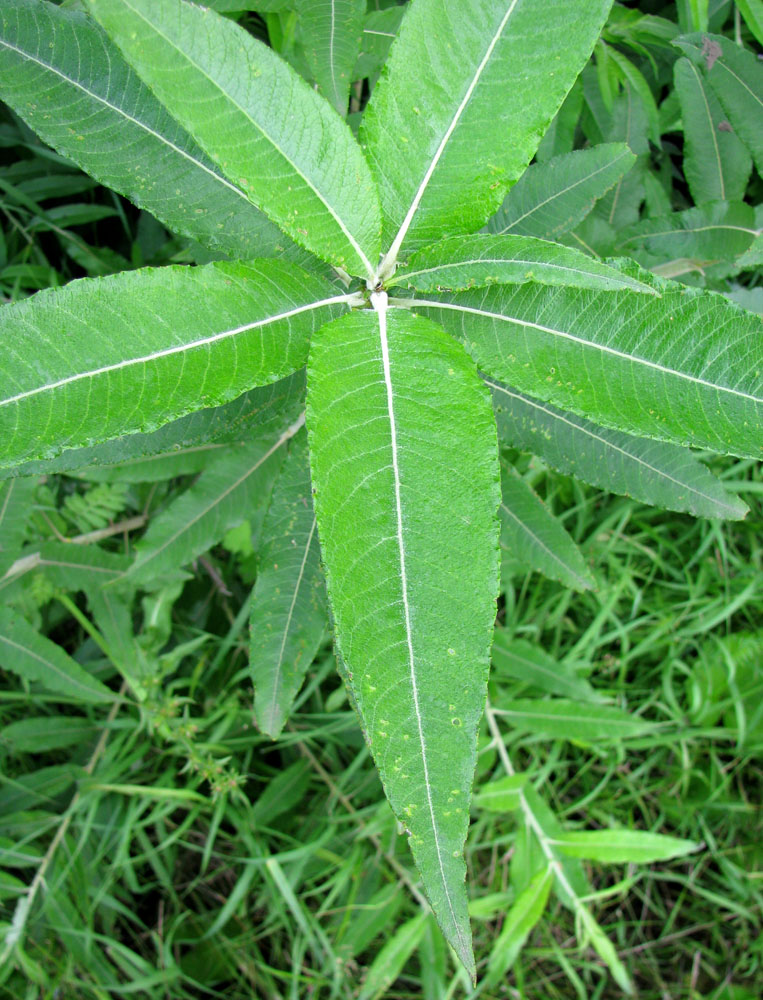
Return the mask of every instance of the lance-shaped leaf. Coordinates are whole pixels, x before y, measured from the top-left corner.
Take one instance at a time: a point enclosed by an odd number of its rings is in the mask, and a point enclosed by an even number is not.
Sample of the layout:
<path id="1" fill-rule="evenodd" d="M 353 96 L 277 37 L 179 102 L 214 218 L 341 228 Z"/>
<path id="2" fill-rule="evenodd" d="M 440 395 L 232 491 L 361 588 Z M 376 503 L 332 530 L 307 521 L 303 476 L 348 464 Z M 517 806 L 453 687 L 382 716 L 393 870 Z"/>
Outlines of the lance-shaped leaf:
<path id="1" fill-rule="evenodd" d="M 4 557 L 11 551 L 21 546 L 24 536 L 26 523 L 30 515 L 33 499 L 33 495 L 37 485 L 36 478 L 13 480 L 0 484 L 0 562 L 4 561 Z"/>
<path id="2" fill-rule="evenodd" d="M 619 829 L 596 830 L 565 832 L 554 840 L 554 845 L 567 856 L 609 863 L 639 863 L 646 864 L 684 856 L 697 850 L 700 845 L 691 841 L 641 830 Z"/>
<path id="3" fill-rule="evenodd" d="M 531 395 L 622 431 L 757 458 L 763 453 L 763 319 L 742 310 L 722 296 L 664 282 L 660 298 L 626 292 L 600 292 L 539 286 L 502 286 L 403 302 L 436 320 L 462 340 L 482 371 Z M 689 328 L 693 332 L 690 338 L 678 335 Z"/>
<path id="4" fill-rule="evenodd" d="M 748 249 L 759 232 L 755 225 L 755 215 L 752 206 L 742 202 L 716 202 L 657 218 L 644 219 L 622 233 L 619 242 L 619 251 L 647 262 L 653 259 L 665 260 L 689 259 L 703 265 L 733 260 Z"/>
<path id="5" fill-rule="evenodd" d="M 743 198 L 752 167 L 751 158 L 729 124 L 718 100 L 699 68 L 686 58 L 680 58 L 675 62 L 674 73 L 675 87 L 680 101 L 684 135 L 683 166 L 686 179 L 695 202 L 701 204 L 711 201 L 735 201 Z"/>
<path id="6" fill-rule="evenodd" d="M 53 586 L 68 591 L 83 591 L 90 594 L 98 591 L 106 585 L 115 583 L 130 565 L 128 557 L 101 549 L 92 545 L 81 545 L 62 542 L 49 542 L 39 547 L 27 547 L 0 579 L 0 601 L 7 601 L 22 578 L 29 572 L 42 572 Z"/>
<path id="7" fill-rule="evenodd" d="M 249 198 L 297 242 L 350 273 L 368 277 L 373 274 L 380 248 L 378 199 L 370 171 L 350 131 L 326 103 L 279 56 L 232 21 L 202 7 L 175 0 L 89 0 L 92 10 L 160 100 L 236 185 L 245 190 Z"/>
<path id="8" fill-rule="evenodd" d="M 407 248 L 424 245 L 442 237 L 477 231 L 498 208 L 507 190 L 519 177 L 534 153 L 542 135 L 589 56 L 611 4 L 608 0 L 466 0 L 456 5 L 448 0 L 418 0 L 408 9 L 383 76 L 376 87 L 361 126 L 361 137 L 380 187 L 385 242 L 392 241 L 386 260 L 389 274 L 404 242 Z M 543 37 L 543 46 L 528 46 L 528 38 Z"/>
<path id="9" fill-rule="evenodd" d="M 506 444 L 534 453 L 559 472 L 572 475 L 599 488 L 626 495 L 647 504 L 691 513 L 695 516 L 740 519 L 750 510 L 743 501 L 727 492 L 720 481 L 687 449 L 664 442 L 639 437 L 602 427 L 590 421 L 528 397 L 509 387 L 488 379 L 487 383 L 492 390 L 499 435 Z"/>
<path id="10" fill-rule="evenodd" d="M 462 853 L 468 822 L 469 795 L 475 763 L 477 726 L 484 706 L 488 660 L 498 581 L 498 465 L 493 418 L 473 364 L 459 345 L 431 323 L 399 310 L 386 311 L 386 294 L 375 296 L 378 312 L 360 311 L 324 327 L 313 339 L 308 370 L 308 424 L 316 510 L 337 643 L 370 746 L 395 813 L 410 832 L 410 844 L 439 924 L 469 971 L 474 971 L 464 886 L 465 870 Z"/>
<path id="11" fill-rule="evenodd" d="M 495 234 L 514 233 L 549 239 L 555 239 L 576 227 L 589 213 L 598 199 L 602 198 L 630 169 L 636 161 L 636 156 L 625 143 L 605 143 L 586 149 L 563 154 L 544 162 L 531 165 L 509 192 L 499 210 L 487 223 L 488 231 Z"/>
<path id="12" fill-rule="evenodd" d="M 387 282 L 387 287 L 399 285 L 421 291 L 460 290 L 497 284 L 519 284 L 529 281 L 545 284 L 609 290 L 626 288 L 652 295 L 658 294 L 654 288 L 602 263 L 575 249 L 529 236 L 478 234 L 447 239 L 413 253 L 405 266 L 397 271 L 393 279 Z"/>
<path id="13" fill-rule="evenodd" d="M 587 680 L 577 674 L 575 670 L 568 664 L 554 660 L 539 647 L 526 641 L 514 638 L 504 629 L 497 629 L 492 652 L 493 666 L 499 678 L 503 675 L 530 685 L 546 693 L 581 701 L 597 702 L 602 700 L 602 696 L 593 689 Z"/>
<path id="14" fill-rule="evenodd" d="M 257 579 L 253 594 L 251 615 L 250 672 L 255 688 L 255 718 L 260 729 L 275 739 L 280 734 L 307 670 L 314 657 L 326 626 L 327 611 L 324 584 L 312 497 L 306 433 L 302 430 L 294 439 L 275 486 L 263 527 Z"/>
<path id="15" fill-rule="evenodd" d="M 93 702 L 108 702 L 113 700 L 113 695 L 106 686 L 92 676 L 57 645 L 43 636 L 24 619 L 8 609 L 0 608 L 0 666 L 17 674 L 27 680 L 41 683 L 44 687 L 80 701 Z"/>
<path id="16" fill-rule="evenodd" d="M 103 183 L 154 214 L 172 230 L 195 239 L 206 246 L 239 257 L 287 256 L 303 262 L 310 257 L 254 206 L 242 189 L 226 178 L 130 68 L 117 48 L 94 22 L 81 13 L 34 0 L 6 0 L 0 10 L 0 98 L 7 102 L 45 141 Z"/>
<path id="17" fill-rule="evenodd" d="M 306 56 L 318 89 L 342 117 L 346 116 L 352 73 L 359 53 L 367 4 L 365 0 L 296 0 L 300 31 Z"/>
<path id="18" fill-rule="evenodd" d="M 721 36 L 699 33 L 676 39 L 673 44 L 682 50 L 705 74 L 735 132 L 752 155 L 759 173 L 763 173 L 763 68 L 753 52 L 745 50 L 730 39 Z"/>
<path id="19" fill-rule="evenodd" d="M 553 869 L 549 866 L 534 876 L 530 882 L 517 897 L 506 914 L 500 934 L 491 950 L 487 973 L 485 980 L 487 988 L 498 985 L 511 967 L 525 942 L 545 910 L 553 880 Z"/>
<path id="20" fill-rule="evenodd" d="M 266 434 L 273 430 L 279 430 L 293 422 L 304 408 L 304 369 L 268 385 L 255 388 L 224 405 L 202 409 L 164 425 L 153 432 L 127 435 L 88 448 L 72 449 L 51 460 L 24 463 L 8 469 L 0 469 L 0 480 L 10 476 L 48 475 L 76 470 L 93 479 L 113 477 L 130 479 L 132 469 L 141 466 L 147 478 L 131 481 L 153 481 L 166 477 L 161 474 L 162 462 L 169 458 L 177 459 L 185 455 L 217 453 L 230 442 L 247 440 L 254 432 Z M 152 466 L 158 468 L 155 473 L 150 472 Z"/>
<path id="21" fill-rule="evenodd" d="M 502 548 L 520 563 L 579 591 L 591 588 L 594 584 L 593 578 L 578 547 L 560 523 L 549 511 L 527 482 L 509 465 L 502 463 L 502 500 L 500 508 Z"/>
<path id="22" fill-rule="evenodd" d="M 259 531 L 275 477 L 284 458 L 286 444 L 303 425 L 305 419 L 301 417 L 275 439 L 260 435 L 250 443 L 234 446 L 212 463 L 190 488 L 172 503 L 153 521 L 137 548 L 137 557 L 127 575 L 132 582 L 142 582 L 189 562 L 220 540 L 230 528 L 248 519 L 254 535 Z"/>
<path id="23" fill-rule="evenodd" d="M 299 369 L 305 362 L 310 333 L 349 300 L 323 280 L 283 261 L 267 260 L 250 264 L 218 263 L 197 268 L 171 267 L 127 272 L 104 279 L 83 279 L 39 294 L 2 310 L 4 333 L 0 351 L 5 380 L 0 400 L 0 464 L 15 464 L 26 458 L 48 457 L 61 448 L 87 445 L 126 433 L 151 430 L 194 409 L 223 403 L 255 385 L 272 382 Z"/>
<path id="24" fill-rule="evenodd" d="M 539 733 L 555 739 L 579 741 L 589 745 L 599 740 L 615 741 L 640 736 L 654 729 L 654 724 L 614 707 L 559 699 L 536 700 L 527 699 L 508 702 L 500 709 L 495 709 L 495 714 L 502 716 L 515 727 L 534 733 Z"/>

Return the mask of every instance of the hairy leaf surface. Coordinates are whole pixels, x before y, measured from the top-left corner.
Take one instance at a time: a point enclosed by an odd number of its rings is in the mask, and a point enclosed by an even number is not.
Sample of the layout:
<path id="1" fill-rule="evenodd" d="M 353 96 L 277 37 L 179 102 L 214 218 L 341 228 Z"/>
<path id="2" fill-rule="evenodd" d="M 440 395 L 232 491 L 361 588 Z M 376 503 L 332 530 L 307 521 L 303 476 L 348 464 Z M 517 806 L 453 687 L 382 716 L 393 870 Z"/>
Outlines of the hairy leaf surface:
<path id="1" fill-rule="evenodd" d="M 385 243 L 391 242 L 388 260 L 395 262 L 401 245 L 411 248 L 479 229 L 498 208 L 508 188 L 517 180 L 534 153 L 542 135 L 589 56 L 610 7 L 610 0 L 589 0 L 572 4 L 567 0 L 469 0 L 456 5 L 446 0 L 418 0 L 408 8 L 381 80 L 377 84 L 361 125 L 361 139 L 380 185 Z M 528 44 L 542 33 L 543 46 Z"/>
<path id="2" fill-rule="evenodd" d="M 636 161 L 636 156 L 625 143 L 604 143 L 591 148 L 562 154 L 545 162 L 531 165 L 509 192 L 499 210 L 487 223 L 488 231 L 495 234 L 516 233 L 552 240 L 573 229 L 582 221 L 600 199 L 627 173 Z"/>
<path id="3" fill-rule="evenodd" d="M 421 291 L 458 290 L 495 284 L 518 284 L 533 281 L 543 284 L 610 290 L 626 288 L 652 295 L 657 294 L 655 289 L 574 249 L 529 236 L 477 234 L 450 238 L 413 253 L 404 267 L 398 270 L 387 286 L 401 285 Z"/>
<path id="4" fill-rule="evenodd" d="M 736 133 L 752 155 L 759 173 L 763 173 L 763 68 L 753 52 L 744 49 L 729 38 L 703 33 L 683 36 L 673 42 L 705 73 L 729 120 Z"/>
<path id="5" fill-rule="evenodd" d="M 82 279 L 5 308 L 2 351 L 5 380 L 0 400 L 0 464 L 15 464 L 25 458 L 50 457 L 56 449 L 86 445 L 133 431 L 149 431 L 196 408 L 223 403 L 253 386 L 275 381 L 303 366 L 312 329 L 337 313 L 347 299 L 326 282 L 287 262 L 270 260 L 251 263 L 218 263 L 197 268 L 169 267 L 126 272 L 104 279 Z"/>
<path id="6" fill-rule="evenodd" d="M 275 739 L 280 733 L 309 666 L 313 660 L 327 623 L 326 597 L 312 497 L 306 433 L 301 430 L 293 441 L 277 481 L 263 526 L 257 579 L 253 595 L 250 622 L 250 671 L 255 689 L 255 718 L 260 729 Z"/>
<path id="7" fill-rule="evenodd" d="M 0 11 L 0 96 L 48 143 L 100 181 L 151 212 L 174 231 L 195 239 L 208 247 L 241 257 L 285 256 L 304 263 L 311 256 L 290 241 L 278 227 L 258 211 L 238 184 L 227 179 L 126 63 L 119 50 L 97 26 L 83 14 L 33 0 L 5 0 Z"/>
<path id="8" fill-rule="evenodd" d="M 487 383 L 492 389 L 499 434 L 506 444 L 536 454 L 557 471 L 574 476 L 597 487 L 629 496 L 644 503 L 692 513 L 696 516 L 736 519 L 743 518 L 750 508 L 740 499 L 730 494 L 705 466 L 686 449 L 664 442 L 635 436 L 607 428 L 524 395 L 509 387 L 488 379 Z"/>
<path id="9" fill-rule="evenodd" d="M 191 561 L 221 539 L 228 530 L 247 519 L 256 535 L 264 517 L 272 485 L 285 454 L 285 445 L 304 423 L 300 418 L 275 439 L 260 435 L 248 443 L 232 447 L 209 466 L 190 488 L 171 503 L 151 524 L 146 534 L 137 547 L 137 557 L 128 574 L 132 582 L 143 582 Z"/>
<path id="10" fill-rule="evenodd" d="M 352 74 L 360 48 L 366 4 L 365 0 L 296 0 L 300 29 L 307 58 L 319 91 L 342 117 L 346 115 Z"/>
<path id="11" fill-rule="evenodd" d="M 361 311 L 324 327 L 313 339 L 308 374 L 308 425 L 317 517 L 338 646 L 367 737 L 393 809 L 409 831 L 412 850 L 437 920 L 469 971 L 473 969 L 462 856 L 475 756 L 477 727 L 483 709 L 497 584 L 498 528 L 495 512 L 499 501 L 497 454 L 493 420 L 474 367 L 461 348 L 433 324 L 397 310 L 387 312 L 383 294 L 375 298 L 379 312 Z"/>
<path id="12" fill-rule="evenodd" d="M 592 588 L 594 581 L 581 553 L 562 525 L 550 512 L 525 480 L 510 466 L 502 465 L 502 500 L 500 508 L 501 528 L 501 544 L 509 557 L 528 567 L 579 591 Z"/>
<path id="13" fill-rule="evenodd" d="M 752 161 L 744 146 L 731 128 L 716 96 L 698 67 L 687 58 L 680 58 L 675 62 L 674 73 L 675 87 L 680 101 L 684 135 L 684 150 L 683 167 L 692 196 L 697 204 L 713 201 L 735 201 L 743 198 L 752 167 Z"/>
<path id="14" fill-rule="evenodd" d="M 626 292 L 599 292 L 538 286 L 499 286 L 439 297 L 440 306 L 432 299 L 410 299 L 407 305 L 433 318 L 462 339 L 482 371 L 537 398 L 565 408 L 613 428 L 635 434 L 757 458 L 763 453 L 763 318 L 743 311 L 720 295 L 700 292 L 665 282 L 660 298 Z"/>
<path id="15" fill-rule="evenodd" d="M 233 22 L 210 10 L 175 0 L 89 0 L 92 10 L 160 100 L 236 185 L 299 244 L 350 273 L 368 277 L 374 272 L 380 248 L 378 199 L 370 171 L 350 131 L 325 102 L 280 57 Z"/>

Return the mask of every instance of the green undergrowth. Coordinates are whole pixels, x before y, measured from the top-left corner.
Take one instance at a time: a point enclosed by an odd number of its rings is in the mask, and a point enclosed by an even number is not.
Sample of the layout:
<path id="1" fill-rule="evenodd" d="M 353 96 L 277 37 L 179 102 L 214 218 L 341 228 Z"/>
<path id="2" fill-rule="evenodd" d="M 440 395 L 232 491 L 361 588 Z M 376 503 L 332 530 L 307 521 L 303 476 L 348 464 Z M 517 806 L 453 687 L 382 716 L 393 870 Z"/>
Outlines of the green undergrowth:
<path id="1" fill-rule="evenodd" d="M 128 690 L 112 708 L 86 706 L 4 677 L 0 716 L 3 908 L 10 922 L 22 883 L 40 879 L 15 971 L 5 966 L 2 989 L 8 997 L 427 997 L 614 997 L 622 995 L 590 948 L 579 948 L 570 911 L 553 902 L 508 974 L 490 986 L 489 969 L 500 968 L 502 920 L 514 897 L 508 871 L 522 823 L 516 811 L 492 812 L 475 799 L 468 848 L 469 890 L 480 984 L 474 993 L 422 908 L 417 875 L 382 790 L 326 641 L 281 740 L 271 742 L 256 731 L 246 670 L 247 549 L 233 536 L 198 563 L 194 578 L 160 587 L 145 598 L 136 621 L 140 645 L 156 665 L 155 682 L 140 708 Z M 591 685 L 601 700 L 657 725 L 646 735 L 592 744 L 504 726 L 501 707 L 538 692 L 532 684 L 511 678 L 496 655 L 489 699 L 512 766 L 539 790 L 565 828 L 657 830 L 694 841 L 700 848 L 686 857 L 656 865 L 585 864 L 596 894 L 588 902 L 643 997 L 753 999 L 760 988 L 760 783 L 763 592 L 763 480 L 751 462 L 717 464 L 753 508 L 746 521 L 729 524 L 662 512 L 590 490 L 532 463 L 526 473 L 578 542 L 596 579 L 596 590 L 576 595 L 535 574 L 505 572 L 500 622 L 504 637 L 533 641 Z M 45 632 L 103 680 L 112 675 L 83 600 L 54 588 L 42 572 L 23 598 Z M 88 485 L 60 476 L 37 486 L 28 534 L 41 540 L 68 526 L 73 496 L 91 496 Z M 170 485 L 131 487 L 121 494 L 123 522 L 160 503 Z M 506 776 L 503 763 L 484 723 L 476 785 Z M 125 535 L 113 534 L 96 546 L 124 552 Z"/>

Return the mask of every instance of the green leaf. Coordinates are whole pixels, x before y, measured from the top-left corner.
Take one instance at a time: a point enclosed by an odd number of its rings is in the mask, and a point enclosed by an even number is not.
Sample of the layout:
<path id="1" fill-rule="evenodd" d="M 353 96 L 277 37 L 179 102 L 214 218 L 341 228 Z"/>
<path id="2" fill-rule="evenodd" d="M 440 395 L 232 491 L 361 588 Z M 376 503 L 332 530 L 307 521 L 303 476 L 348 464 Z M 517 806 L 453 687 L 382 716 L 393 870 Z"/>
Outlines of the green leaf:
<path id="1" fill-rule="evenodd" d="M 496 629 L 492 653 L 493 666 L 498 680 L 504 675 L 532 686 L 543 692 L 583 702 L 599 702 L 603 698 L 568 664 L 553 659 L 536 645 L 520 639 L 512 638 L 505 629 Z"/>
<path id="2" fill-rule="evenodd" d="M 77 470 L 86 478 L 96 479 L 105 477 L 130 481 L 156 481 L 164 477 L 162 471 L 164 460 L 199 454 L 216 454 L 228 443 L 247 439 L 253 434 L 278 430 L 292 422 L 304 408 L 304 369 L 266 386 L 258 387 L 221 406 L 202 409 L 164 425 L 153 432 L 127 435 L 88 448 L 72 449 L 52 460 L 27 463 L 0 471 L 0 477 L 57 473 Z M 143 479 L 134 478 L 140 473 Z"/>
<path id="3" fill-rule="evenodd" d="M 22 618 L 8 609 L 0 608 L 0 666 L 17 674 L 28 681 L 39 682 L 46 688 L 79 701 L 92 702 L 111 702 L 114 696 L 102 683 L 92 676 L 62 650 L 60 646 L 48 640 Z"/>
<path id="4" fill-rule="evenodd" d="M 474 972 L 467 912 L 462 851 L 468 823 L 469 794 L 475 765 L 477 728 L 484 704 L 498 577 L 498 472 L 494 420 L 474 367 L 461 347 L 430 322 L 386 307 L 386 293 L 373 296 L 378 312 L 360 311 L 324 327 L 313 338 L 308 373 L 308 425 L 317 517 L 338 650 L 392 809 L 410 833 L 410 844 L 437 920 L 469 972 Z"/>
<path id="5" fill-rule="evenodd" d="M 740 202 L 716 202 L 675 213 L 665 217 L 645 219 L 620 233 L 619 249 L 646 264 L 655 261 L 687 259 L 702 267 L 721 262 L 732 261 L 747 250 L 759 232 L 755 225 L 754 211 L 750 205 Z"/>
<path id="6" fill-rule="evenodd" d="M 552 239 L 572 230 L 585 218 L 600 198 L 627 173 L 636 161 L 636 156 L 625 143 L 605 143 L 586 149 L 563 154 L 541 163 L 531 165 L 509 192 L 500 208 L 487 225 L 489 231 L 496 234 L 513 233 Z"/>
<path id="7" fill-rule="evenodd" d="M 385 63 L 391 45 L 397 35 L 401 21 L 406 11 L 405 7 L 396 5 L 382 10 L 371 10 L 365 18 L 362 36 L 361 49 L 352 79 L 359 80 L 369 77 L 376 77 Z"/>
<path id="8" fill-rule="evenodd" d="M 361 138 L 381 190 L 384 242 L 391 245 L 384 264 L 385 277 L 392 273 L 401 247 L 411 248 L 479 229 L 498 208 L 508 188 L 518 179 L 537 148 L 542 135 L 589 56 L 610 7 L 610 0 L 590 0 L 573 3 L 557 0 L 465 0 L 456 7 L 447 0 L 417 0 L 408 9 L 382 78 L 375 88 L 361 126 Z M 543 36 L 543 46 L 529 46 L 528 39 Z"/>
<path id="9" fill-rule="evenodd" d="M 751 158 L 728 122 L 717 98 L 699 69 L 688 58 L 680 58 L 675 62 L 674 73 L 675 87 L 680 100 L 684 134 L 683 169 L 694 201 L 698 204 L 714 201 L 739 201 L 743 198 L 752 168 Z"/>
<path id="10" fill-rule="evenodd" d="M 488 988 L 497 985 L 504 977 L 513 964 L 525 942 L 545 910 L 553 880 L 552 868 L 549 866 L 534 876 L 527 887 L 520 893 L 505 916 L 500 934 L 491 950 L 485 982 Z"/>
<path id="11" fill-rule="evenodd" d="M 346 116 L 352 73 L 359 53 L 366 9 L 366 0 L 296 0 L 295 4 L 305 53 L 318 89 L 342 117 Z"/>
<path id="12" fill-rule="evenodd" d="M 0 561 L 4 561 L 9 552 L 20 547 L 24 539 L 26 524 L 31 512 L 34 495 L 37 485 L 37 478 L 11 480 L 0 484 Z"/>
<path id="13" fill-rule="evenodd" d="M 229 529 L 247 519 L 255 535 L 259 531 L 274 479 L 284 458 L 285 445 L 304 423 L 302 416 L 275 439 L 260 435 L 248 443 L 232 447 L 215 460 L 187 491 L 174 500 L 150 525 L 148 530 L 137 546 L 137 557 L 127 575 L 132 582 L 144 582 L 185 564 L 204 552 L 221 539 Z"/>
<path id="14" fill-rule="evenodd" d="M 414 253 L 387 284 L 387 288 L 399 285 L 421 291 L 460 290 L 497 284 L 518 284 L 533 281 L 541 284 L 612 290 L 626 288 L 653 295 L 657 294 L 654 288 L 624 274 L 574 249 L 536 238 L 520 235 L 500 235 L 479 234 L 468 236 L 460 236 L 441 241 Z"/>
<path id="15" fill-rule="evenodd" d="M 257 579 L 251 609 L 250 673 L 255 687 L 255 716 L 258 727 L 274 739 L 278 737 L 288 717 L 292 704 L 318 648 L 326 626 L 327 613 L 324 581 L 320 563 L 320 550 L 312 501 L 306 434 L 301 430 L 294 439 L 277 481 L 263 526 Z"/>
<path id="16" fill-rule="evenodd" d="M 526 481 L 510 466 L 503 464 L 502 469 L 502 500 L 500 508 L 501 528 L 501 546 L 510 556 L 526 566 L 579 591 L 594 587 L 594 581 L 582 555 L 573 540 L 560 523 L 548 510 Z"/>
<path id="17" fill-rule="evenodd" d="M 664 282 L 660 298 L 625 292 L 600 292 L 538 286 L 498 286 L 430 299 L 404 299 L 406 305 L 436 320 L 463 341 L 482 371 L 531 395 L 625 432 L 757 458 L 763 454 L 763 319 L 741 310 L 722 296 Z M 678 335 L 691 329 L 692 337 Z"/>
<path id="18" fill-rule="evenodd" d="M 736 0 L 736 5 L 741 13 L 748 27 L 758 43 L 763 46 L 763 0 Z"/>
<path id="19" fill-rule="evenodd" d="M 101 549 L 96 546 L 79 545 L 61 542 L 49 542 L 39 547 L 29 547 L 22 551 L 20 558 L 9 568 L 0 580 L 0 600 L 6 600 L 15 588 L 15 584 L 30 572 L 42 572 L 53 587 L 65 591 L 90 593 L 116 581 L 125 572 L 129 565 L 128 557 Z"/>
<path id="20" fill-rule="evenodd" d="M 393 935 L 383 946 L 372 962 L 362 989 L 358 996 L 358 1000 L 378 1000 L 386 994 L 392 984 L 399 976 L 405 964 L 418 946 L 424 932 L 428 916 L 427 912 L 421 912 L 398 927 Z"/>
<path id="21" fill-rule="evenodd" d="M 174 0 L 89 0 L 93 12 L 160 100 L 234 183 L 242 188 L 254 203 L 301 245 L 351 273 L 372 278 L 380 249 L 378 201 L 373 181 L 363 156 L 349 129 L 323 100 L 278 55 L 232 21 L 201 7 Z"/>
<path id="22" fill-rule="evenodd" d="M 30 753 L 41 753 L 89 743 L 99 731 L 87 718 L 72 716 L 54 715 L 23 719 L 5 726 L 0 732 L 0 741 L 4 742 L 13 754 Z"/>
<path id="23" fill-rule="evenodd" d="M 731 39 L 709 34 L 694 34 L 681 36 L 672 43 L 682 50 L 694 63 L 702 69 L 721 104 L 735 133 L 751 153 L 759 174 L 763 172 L 763 69 L 755 54 L 736 45 Z"/>
<path id="24" fill-rule="evenodd" d="M 724 487 L 689 450 L 669 443 L 638 437 L 606 428 L 523 395 L 508 387 L 487 379 L 487 384 L 492 388 L 499 435 L 508 445 L 534 453 L 557 471 L 574 476 L 599 488 L 633 497 L 643 503 L 691 513 L 696 516 L 742 519 L 750 509 L 741 499 L 728 493 Z"/>
<path id="25" fill-rule="evenodd" d="M 92 21 L 79 12 L 66 10 L 49 3 L 5 0 L 0 11 L 0 96 L 50 145 L 100 181 L 154 214 L 172 230 L 197 240 L 209 248 L 241 257 L 286 255 L 301 262 L 309 258 L 252 204 L 244 191 L 226 178 L 127 65 L 118 49 Z"/>
<path id="26" fill-rule="evenodd" d="M 503 717 L 516 727 L 532 733 L 538 733 L 553 739 L 572 740 L 589 745 L 599 740 L 617 741 L 642 735 L 654 729 L 654 724 L 612 707 L 592 704 L 583 704 L 568 700 L 536 700 L 526 699 L 506 703 L 500 710 L 495 709 L 495 714 Z"/>
<path id="27" fill-rule="evenodd" d="M 699 849 L 699 844 L 687 840 L 639 830 L 621 829 L 605 829 L 592 831 L 565 832 L 563 836 L 554 840 L 555 845 L 567 856 L 608 863 L 637 863 L 646 864 L 684 856 Z"/>
<path id="28" fill-rule="evenodd" d="M 527 774 L 519 773 L 512 775 L 508 775 L 480 786 L 474 797 L 474 803 L 475 807 L 491 812 L 499 812 L 512 811 L 521 807 L 521 791 L 528 779 Z"/>
<path id="29" fill-rule="evenodd" d="M 134 431 L 149 431 L 194 409 L 223 403 L 258 384 L 273 382 L 304 365 L 311 331 L 349 301 L 323 280 L 283 261 L 268 260 L 252 263 L 217 263 L 196 268 L 172 267 L 126 272 L 105 279 L 82 279 L 4 308 L 2 353 L 5 384 L 0 403 L 0 464 L 14 464 L 26 458 L 50 457 L 57 448 L 82 446 Z"/>

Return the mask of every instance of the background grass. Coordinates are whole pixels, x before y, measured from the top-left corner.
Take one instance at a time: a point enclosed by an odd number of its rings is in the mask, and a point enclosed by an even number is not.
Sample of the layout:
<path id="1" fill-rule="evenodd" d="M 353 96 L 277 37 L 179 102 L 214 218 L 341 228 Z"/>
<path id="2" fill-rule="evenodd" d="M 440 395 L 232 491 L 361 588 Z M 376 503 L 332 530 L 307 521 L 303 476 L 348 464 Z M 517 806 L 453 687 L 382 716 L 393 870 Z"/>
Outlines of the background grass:
<path id="1" fill-rule="evenodd" d="M 134 610 L 135 633 L 152 672 L 141 704 L 126 687 L 113 710 L 79 704 L 0 672 L 0 930 L 7 932 L 30 885 L 34 892 L 21 943 L 0 965 L 0 994 L 14 1000 L 107 998 L 394 998 L 613 998 L 623 995 L 591 948 L 580 944 L 572 913 L 554 901 L 506 976 L 474 991 L 448 952 L 427 910 L 405 841 L 388 806 L 335 666 L 328 633 L 283 738 L 271 743 L 254 728 L 247 664 L 248 599 L 255 563 L 244 532 L 233 533 L 183 576 L 159 582 Z M 761 750 L 763 746 L 763 474 L 756 463 L 714 459 L 710 464 L 752 507 L 745 522 L 724 524 L 656 510 L 582 486 L 531 461 L 523 471 L 580 545 L 596 578 L 597 590 L 579 595 L 507 563 L 499 622 L 510 636 L 530 640 L 573 668 L 611 702 L 658 724 L 649 735 L 616 742 L 552 740 L 498 725 L 514 769 L 525 771 L 567 829 L 620 826 L 679 835 L 702 845 L 686 858 L 651 866 L 585 864 L 596 894 L 589 902 L 644 1000 L 755 1000 L 763 994 L 761 922 Z M 46 149 L 9 111 L 0 124 L 0 295 L 8 301 L 79 276 L 199 258 L 198 251 Z M 191 480 L 129 485 L 53 475 L 33 483 L 25 539 L 28 544 L 107 529 L 92 545 L 127 553 L 139 528 Z M 520 827 L 517 813 L 490 813 L 475 806 L 466 857 L 479 973 L 495 958 L 505 914 L 514 896 L 509 873 Z M 42 573 L 31 573 L 10 599 L 39 629 L 107 682 L 116 676 L 81 595 L 60 590 Z M 486 724 L 481 738 L 477 785 L 505 773 Z M 495 671 L 489 695 L 493 708 L 525 695 L 529 687 Z M 759 274 L 751 274 L 742 287 L 759 288 Z"/>

